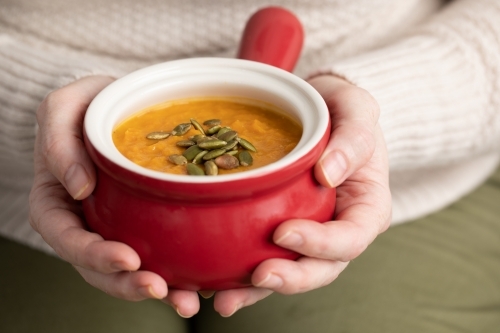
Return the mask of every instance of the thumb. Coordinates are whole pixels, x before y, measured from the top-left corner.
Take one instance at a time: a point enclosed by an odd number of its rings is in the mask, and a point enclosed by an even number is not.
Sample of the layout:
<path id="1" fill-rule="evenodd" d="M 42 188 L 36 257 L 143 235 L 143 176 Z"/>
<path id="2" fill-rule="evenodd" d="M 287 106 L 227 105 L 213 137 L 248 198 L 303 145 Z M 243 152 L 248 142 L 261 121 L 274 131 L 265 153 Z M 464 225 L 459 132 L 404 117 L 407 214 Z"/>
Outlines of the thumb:
<path id="1" fill-rule="evenodd" d="M 37 111 L 37 119 L 39 126 L 35 159 L 44 162 L 36 168 L 45 168 L 58 179 L 74 199 L 82 199 L 88 196 L 93 190 L 95 186 L 95 170 L 92 162 L 85 149 L 83 141 L 83 119 L 88 106 L 95 96 L 105 87 L 114 80 L 110 77 L 98 76 L 91 76 L 76 81 L 69 85 L 50 93 L 41 104 Z"/>
<path id="2" fill-rule="evenodd" d="M 372 156 L 375 148 L 375 130 L 380 111 L 377 102 L 366 90 L 355 86 L 342 79 L 332 75 L 322 75 L 309 80 L 310 84 L 322 95 L 330 112 L 332 120 L 332 133 L 328 145 L 315 166 L 315 177 L 324 187 L 336 187 L 367 163 Z"/>

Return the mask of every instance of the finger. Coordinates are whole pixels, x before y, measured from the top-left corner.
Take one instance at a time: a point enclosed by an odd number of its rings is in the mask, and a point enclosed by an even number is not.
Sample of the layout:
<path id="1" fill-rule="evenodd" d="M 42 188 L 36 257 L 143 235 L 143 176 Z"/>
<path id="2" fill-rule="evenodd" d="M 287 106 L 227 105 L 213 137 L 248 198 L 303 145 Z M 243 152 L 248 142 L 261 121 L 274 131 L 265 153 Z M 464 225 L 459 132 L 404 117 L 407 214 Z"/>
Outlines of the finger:
<path id="1" fill-rule="evenodd" d="M 378 104 L 369 93 L 342 80 L 333 76 L 320 76 L 310 80 L 311 85 L 317 89 L 324 98 L 332 117 L 332 134 L 329 142 L 322 155 L 315 166 L 315 176 L 322 185 L 329 187 L 336 187 L 368 161 L 373 153 L 375 145 L 374 134 L 374 129 L 380 113 Z"/>
<path id="2" fill-rule="evenodd" d="M 335 260 L 347 262 L 359 256 L 375 238 L 379 233 L 375 223 L 371 223 L 367 225 L 346 220 L 339 220 L 323 223 L 307 220 L 289 220 L 280 225 L 274 235 L 276 244 L 294 251 L 309 257 L 330 260 Z"/>
<path id="3" fill-rule="evenodd" d="M 348 262 L 334 261 L 314 258 L 302 257 L 295 261 L 280 259 L 269 259 L 260 264 L 254 272 L 252 276 L 252 283 L 259 288 L 267 288 L 282 294 L 291 294 L 302 293 L 328 285 L 338 277 L 348 264 Z"/>
<path id="4" fill-rule="evenodd" d="M 75 266 L 76 269 L 89 284 L 101 290 L 114 297 L 131 301 L 140 301 L 148 298 L 161 299 L 165 298 L 168 293 L 168 289 L 166 283 L 161 277 L 154 273 L 145 271 L 129 272 L 121 272 L 105 274 L 89 270 L 81 267 Z"/>
<path id="5" fill-rule="evenodd" d="M 129 246 L 120 242 L 106 241 L 99 235 L 85 230 L 80 219 L 72 213 L 66 210 L 55 209 L 40 217 L 47 220 L 38 223 L 38 229 L 46 241 L 56 252 L 61 258 L 70 263 L 91 270 L 103 273 L 107 273 L 121 271 L 134 271 L 140 268 L 140 259 L 137 253 Z"/>
<path id="6" fill-rule="evenodd" d="M 229 290 L 219 291 L 216 294 L 214 300 L 214 309 L 223 317 L 230 317 L 237 311 L 244 307 L 252 305 L 268 296 L 272 294 L 272 290 L 267 289 L 250 287 L 251 288 L 245 288 Z"/>
<path id="7" fill-rule="evenodd" d="M 82 132 L 84 114 L 88 106 L 97 93 L 110 83 L 112 78 L 96 76 L 86 78 L 73 83 L 48 95 L 37 110 L 37 119 L 39 124 L 40 146 L 40 153 L 44 158 L 48 169 L 63 185 L 74 199 L 83 199 L 91 193 L 95 185 L 95 171 L 92 163 L 84 148 Z"/>
<path id="8" fill-rule="evenodd" d="M 336 217 L 335 221 L 323 223 L 299 219 L 287 221 L 278 226 L 273 235 L 273 240 L 279 245 L 307 256 L 312 257 L 332 260 L 349 261 L 357 257 L 378 235 L 389 227 L 391 220 L 391 197 L 387 172 L 388 166 L 381 129 L 377 126 L 375 133 L 377 147 L 370 161 L 337 188 Z"/>
<path id="9" fill-rule="evenodd" d="M 174 308 L 180 317 L 189 318 L 193 316 L 198 312 L 200 308 L 200 304 L 198 296 L 195 291 L 181 290 L 171 289 L 168 294 L 168 296 L 162 301 L 167 304 L 168 304 Z"/>
<path id="10" fill-rule="evenodd" d="M 38 176 L 30 196 L 30 221 L 34 229 L 42 235 L 44 239 L 56 252 L 61 258 L 75 265 L 103 273 L 109 273 L 124 270 L 130 271 L 137 270 L 140 265 L 140 259 L 136 252 L 127 245 L 118 242 L 104 241 L 100 235 L 86 231 L 82 221 L 77 214 L 78 208 L 73 200 L 65 200 L 68 196 L 64 189 L 59 185 L 54 185 L 49 182 L 39 185 L 40 179 L 49 178 L 47 174 Z"/>

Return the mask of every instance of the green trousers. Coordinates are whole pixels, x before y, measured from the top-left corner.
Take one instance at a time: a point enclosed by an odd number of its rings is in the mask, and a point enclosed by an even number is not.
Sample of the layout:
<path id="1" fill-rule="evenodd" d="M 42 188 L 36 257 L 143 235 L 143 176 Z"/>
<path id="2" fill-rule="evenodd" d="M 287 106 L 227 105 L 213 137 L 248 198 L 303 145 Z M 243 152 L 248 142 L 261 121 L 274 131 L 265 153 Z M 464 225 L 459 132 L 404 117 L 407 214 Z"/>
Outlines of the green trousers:
<path id="1" fill-rule="evenodd" d="M 60 332 L 83 333 L 103 332 L 138 333 L 180 332 L 221 333 L 269 332 L 396 333 L 500 333 L 500 170 L 487 181 L 474 192 L 448 208 L 423 219 L 391 228 L 382 235 L 329 286 L 304 294 L 289 296 L 275 294 L 252 306 L 241 310 L 230 318 L 222 318 L 212 310 L 212 300 L 202 300 L 201 312 L 189 320 L 180 318 L 169 307 L 158 301 L 151 300 L 135 303 L 115 299 L 87 285 L 70 265 L 59 260 L 4 239 L 0 239 L 0 333 Z"/>

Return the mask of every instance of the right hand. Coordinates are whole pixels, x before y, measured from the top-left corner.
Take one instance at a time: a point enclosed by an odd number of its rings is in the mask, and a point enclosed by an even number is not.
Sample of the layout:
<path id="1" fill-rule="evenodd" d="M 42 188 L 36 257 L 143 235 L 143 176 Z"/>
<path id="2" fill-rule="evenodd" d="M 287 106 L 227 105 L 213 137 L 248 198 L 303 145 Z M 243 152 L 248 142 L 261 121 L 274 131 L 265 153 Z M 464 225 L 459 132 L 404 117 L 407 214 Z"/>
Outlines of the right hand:
<path id="1" fill-rule="evenodd" d="M 83 119 L 88 106 L 95 96 L 114 80 L 104 76 L 91 76 L 79 80 L 49 94 L 37 109 L 37 119 L 39 126 L 35 144 L 34 160 L 35 170 L 34 182 L 30 195 L 30 222 L 32 226 L 55 251 L 64 260 L 72 264 L 89 284 L 117 298 L 134 301 L 150 298 L 162 299 L 166 303 L 172 305 L 182 317 L 190 317 L 199 311 L 199 302 L 197 292 L 176 290 L 168 291 L 165 280 L 153 272 L 138 270 L 141 263 L 138 254 L 128 245 L 113 241 L 105 241 L 100 235 L 86 230 L 79 201 L 89 196 L 95 187 L 96 179 L 94 166 L 84 147 L 83 138 Z"/>

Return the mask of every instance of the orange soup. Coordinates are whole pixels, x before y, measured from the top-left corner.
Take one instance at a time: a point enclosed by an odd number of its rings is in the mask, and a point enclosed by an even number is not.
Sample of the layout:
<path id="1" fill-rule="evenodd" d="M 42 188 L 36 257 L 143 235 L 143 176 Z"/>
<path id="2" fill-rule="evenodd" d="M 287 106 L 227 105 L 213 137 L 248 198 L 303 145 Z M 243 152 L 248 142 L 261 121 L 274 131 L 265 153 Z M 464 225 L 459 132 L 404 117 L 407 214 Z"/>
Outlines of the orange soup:
<path id="1" fill-rule="evenodd" d="M 135 163 L 149 169 L 176 174 L 198 174 L 198 169 L 203 170 L 199 174 L 211 174 L 211 167 L 217 169 L 216 174 L 225 174 L 255 169 L 277 161 L 292 151 L 299 141 L 302 134 L 302 127 L 298 122 L 273 106 L 244 99 L 209 98 L 184 100 L 153 106 L 142 111 L 118 125 L 113 131 L 113 141 L 119 151 L 126 157 Z"/>

